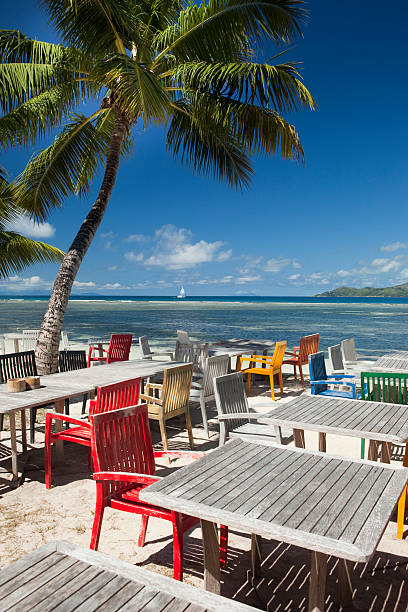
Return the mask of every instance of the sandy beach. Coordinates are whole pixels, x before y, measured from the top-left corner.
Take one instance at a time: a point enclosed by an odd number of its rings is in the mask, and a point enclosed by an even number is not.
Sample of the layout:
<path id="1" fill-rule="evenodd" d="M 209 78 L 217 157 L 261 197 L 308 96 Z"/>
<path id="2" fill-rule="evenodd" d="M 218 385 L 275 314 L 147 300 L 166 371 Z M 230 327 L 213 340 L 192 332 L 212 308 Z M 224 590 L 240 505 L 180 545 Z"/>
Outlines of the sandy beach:
<path id="1" fill-rule="evenodd" d="M 23 485 L 16 489 L 9 487 L 9 475 L 0 473 L 0 567 L 5 567 L 18 558 L 49 541 L 63 539 L 86 548 L 89 547 L 95 500 L 95 485 L 87 466 L 87 450 L 76 445 L 65 444 L 65 463 L 53 468 L 53 488 L 47 492 L 44 485 L 43 442 L 44 414 L 39 414 L 36 444 L 31 448 L 25 468 Z M 231 532 L 227 570 L 223 575 L 222 594 L 263 610 L 307 610 L 310 552 L 274 541 L 264 542 L 262 577 L 253 587 L 247 580 L 247 573 L 250 568 L 250 534 Z M 359 564 L 355 567 L 355 585 L 354 608 L 364 610 L 402 611 L 407 609 L 408 591 L 405 568 L 408 561 L 407 543 L 396 539 L 396 516 L 386 529 L 375 557 L 367 565 Z M 140 518 L 130 514 L 106 509 L 102 530 L 99 551 L 159 573 L 172 576 L 172 542 L 171 525 L 164 521 L 152 518 L 149 523 L 145 547 L 139 549 L 136 545 Z M 203 556 L 200 527 L 185 535 L 184 581 L 202 588 L 203 572 Z M 284 396 L 273 405 L 268 388 L 258 384 L 251 389 L 250 404 L 256 411 L 262 413 L 305 392 L 291 374 L 284 374 Z M 196 450 L 210 451 L 218 446 L 218 428 L 215 406 L 211 404 L 209 409 L 211 440 L 205 438 L 200 419 L 199 409 L 193 406 L 191 410 Z M 354 438 L 327 436 L 327 452 L 350 457 L 359 457 L 360 441 Z M 171 449 L 188 449 L 188 441 L 183 419 L 179 418 L 169 422 L 169 441 Z M 332 558 L 329 564 L 326 610 L 338 610 L 332 598 L 336 593 L 335 572 L 336 559 Z M 184 464 L 180 459 L 168 466 L 163 462 L 156 473 L 163 476 Z M 161 445 L 158 427 L 154 423 L 151 428 L 154 447 L 160 449 Z M 306 433 L 306 447 L 317 450 L 317 435 Z M 71 406 L 71 414 L 79 417 L 81 402 Z M 392 460 L 401 463 L 401 453 L 396 449 Z M 8 431 L 2 433 L 2 444 L 7 445 Z"/>

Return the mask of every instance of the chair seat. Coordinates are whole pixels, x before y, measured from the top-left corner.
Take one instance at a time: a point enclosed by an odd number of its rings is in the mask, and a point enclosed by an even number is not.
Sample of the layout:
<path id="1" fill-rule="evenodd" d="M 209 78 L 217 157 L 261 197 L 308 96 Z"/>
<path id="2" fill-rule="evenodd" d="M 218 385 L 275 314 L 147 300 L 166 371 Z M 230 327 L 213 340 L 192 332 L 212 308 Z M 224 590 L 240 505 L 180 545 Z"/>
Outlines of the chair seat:
<path id="1" fill-rule="evenodd" d="M 52 438 L 54 439 L 56 438 L 69 441 L 78 441 L 78 443 L 90 442 L 91 438 L 91 430 L 90 426 L 82 426 L 74 427 L 67 429 L 52 434 Z"/>
<path id="2" fill-rule="evenodd" d="M 248 423 L 238 427 L 231 431 L 230 431 L 229 435 L 231 438 L 236 437 L 241 437 L 247 439 L 257 440 L 257 439 L 277 441 L 275 430 L 273 426 L 259 424 L 253 423 Z"/>
<path id="3" fill-rule="evenodd" d="M 348 391 L 344 391 L 336 390 L 338 391 L 330 390 L 326 390 L 328 391 L 324 391 L 317 394 L 315 395 L 329 396 L 336 397 L 340 397 L 352 399 L 352 393 Z M 360 399 L 360 396 L 358 396 L 357 399 Z"/>
<path id="4" fill-rule="evenodd" d="M 278 373 L 280 369 L 280 368 L 273 369 L 269 368 L 254 367 L 252 368 L 247 368 L 242 370 L 242 374 L 248 373 L 255 374 L 268 375 L 268 376 L 272 373 Z"/>

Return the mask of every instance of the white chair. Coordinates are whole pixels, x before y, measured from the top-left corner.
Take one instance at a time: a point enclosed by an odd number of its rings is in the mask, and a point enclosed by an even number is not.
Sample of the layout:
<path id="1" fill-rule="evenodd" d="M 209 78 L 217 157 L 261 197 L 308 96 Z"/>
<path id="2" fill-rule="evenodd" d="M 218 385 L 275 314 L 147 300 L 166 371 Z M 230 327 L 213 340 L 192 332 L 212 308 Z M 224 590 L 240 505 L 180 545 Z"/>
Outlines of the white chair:
<path id="1" fill-rule="evenodd" d="M 220 427 L 220 433 L 219 446 L 224 445 L 228 437 L 232 438 L 237 437 L 247 440 L 257 441 L 258 440 L 265 440 L 277 443 L 281 443 L 281 439 L 280 432 L 278 427 L 270 426 L 256 423 L 257 420 L 265 417 L 265 414 L 252 412 L 248 404 L 244 385 L 243 376 L 241 371 L 214 378 L 214 385 L 215 397 Z"/>
<path id="2" fill-rule="evenodd" d="M 61 331 L 61 337 L 60 346 L 60 350 L 68 350 L 70 346 L 70 344 L 68 338 L 67 332 L 63 331 Z"/>
<path id="3" fill-rule="evenodd" d="M 213 379 L 228 373 L 230 368 L 230 359 L 229 355 L 221 355 L 219 356 L 207 357 L 203 363 L 203 377 L 201 382 L 193 382 L 190 394 L 190 402 L 199 402 L 201 410 L 204 429 L 207 438 L 209 438 L 208 423 L 206 408 L 206 403 L 215 399 L 214 384 Z"/>
<path id="4" fill-rule="evenodd" d="M 5 340 L 4 338 L 0 338 L 0 354 L 5 354 Z"/>
<path id="5" fill-rule="evenodd" d="M 347 373 L 351 369 L 358 367 L 361 371 L 372 366 L 376 359 L 359 359 L 357 355 L 354 338 L 349 338 L 351 339 L 346 339 L 341 342 L 341 349 L 344 366 Z"/>
<path id="6" fill-rule="evenodd" d="M 35 350 L 37 344 L 39 333 L 40 330 L 23 330 L 22 333 L 22 351 Z"/>
<path id="7" fill-rule="evenodd" d="M 189 346 L 187 345 L 192 345 L 192 343 L 190 339 L 187 331 L 179 330 L 177 330 L 177 336 L 178 342 L 182 345 L 184 345 Z"/>
<path id="8" fill-rule="evenodd" d="M 140 336 L 139 339 L 139 344 L 141 348 L 142 354 L 142 359 L 152 360 L 153 357 L 164 356 L 168 357 L 171 360 L 173 360 L 173 353 L 169 351 L 151 351 L 149 343 L 147 336 Z"/>
<path id="9" fill-rule="evenodd" d="M 199 344 L 187 344 L 189 345 L 181 344 L 177 339 L 174 359 L 176 362 L 193 363 L 194 365 L 194 375 L 202 377 L 203 373 L 203 363 L 209 354 L 209 343 Z"/>

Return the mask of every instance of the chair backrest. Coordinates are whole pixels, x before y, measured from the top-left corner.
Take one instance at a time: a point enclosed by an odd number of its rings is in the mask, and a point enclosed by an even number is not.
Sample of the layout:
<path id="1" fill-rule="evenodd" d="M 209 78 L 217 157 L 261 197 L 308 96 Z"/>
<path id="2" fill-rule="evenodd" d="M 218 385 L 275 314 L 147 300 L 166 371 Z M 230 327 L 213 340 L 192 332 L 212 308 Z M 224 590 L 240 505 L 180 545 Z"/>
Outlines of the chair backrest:
<path id="1" fill-rule="evenodd" d="M 5 340 L 4 338 L 0 338 L 0 354 L 4 354 L 5 352 Z"/>
<path id="2" fill-rule="evenodd" d="M 310 381 L 323 380 L 327 380 L 327 373 L 325 363 L 324 352 L 322 351 L 309 355 L 309 363 Z M 324 384 L 312 386 L 311 394 L 318 394 L 328 389 L 328 386 Z"/>
<path id="3" fill-rule="evenodd" d="M 408 374 L 372 372 L 361 372 L 361 400 L 403 404 L 408 404 Z"/>
<path id="4" fill-rule="evenodd" d="M 308 359 L 309 355 L 318 352 L 319 342 L 319 333 L 302 337 L 300 340 L 300 348 L 299 353 L 300 361 L 301 365 L 308 363 Z"/>
<path id="5" fill-rule="evenodd" d="M 278 341 L 275 345 L 274 352 L 272 357 L 271 366 L 274 368 L 280 368 L 282 365 L 287 345 L 287 341 Z"/>
<path id="6" fill-rule="evenodd" d="M 224 375 L 214 379 L 214 386 L 217 411 L 219 416 L 227 414 L 242 413 L 246 413 L 250 412 L 244 385 L 243 376 L 241 372 L 235 372 L 233 373 Z M 242 419 L 238 418 L 224 421 L 227 432 L 232 429 L 248 423 L 248 419 Z"/>
<path id="7" fill-rule="evenodd" d="M 182 345 L 178 340 L 176 343 L 175 356 L 175 361 L 187 363 L 193 363 L 196 369 L 203 370 L 203 363 L 204 359 L 208 357 L 209 349 L 209 343 L 201 344 Z"/>
<path id="8" fill-rule="evenodd" d="M 98 471 L 121 472 L 129 472 L 154 475 L 155 471 L 155 465 L 146 404 L 141 404 L 95 415 L 91 432 L 91 442 L 94 470 Z M 121 489 L 129 487 L 129 483 L 109 483 L 104 484 L 106 496 Z"/>
<path id="9" fill-rule="evenodd" d="M 59 371 L 62 372 L 74 371 L 77 370 L 87 368 L 86 350 L 65 350 L 59 352 Z"/>
<path id="10" fill-rule="evenodd" d="M 22 335 L 22 345 L 23 351 L 27 351 L 35 349 L 36 347 L 37 342 L 39 334 L 39 330 L 23 330 Z"/>
<path id="11" fill-rule="evenodd" d="M 343 359 L 344 362 L 352 362 L 357 361 L 357 356 L 354 338 L 350 338 L 342 341 L 341 343 L 341 347 Z"/>
<path id="12" fill-rule="evenodd" d="M 151 357 L 152 353 L 147 336 L 143 336 L 139 337 L 139 344 L 141 348 L 143 357 L 148 357 L 153 358 Z"/>
<path id="13" fill-rule="evenodd" d="M 108 412 L 122 408 L 138 404 L 140 385 L 140 378 L 136 378 L 125 381 L 103 386 L 97 388 L 97 394 L 96 399 L 90 402 L 89 415 L 91 419 L 97 414 Z"/>
<path id="14" fill-rule="evenodd" d="M 173 412 L 185 408 L 188 404 L 193 374 L 193 364 L 189 364 L 168 368 L 164 371 L 162 395 L 163 407 L 165 413 Z"/>
<path id="15" fill-rule="evenodd" d="M 126 361 L 129 359 L 130 350 L 132 341 L 132 334 L 112 334 L 111 336 L 109 345 L 107 353 L 107 363 L 111 363 L 115 362 Z"/>
<path id="16" fill-rule="evenodd" d="M 337 344 L 332 346 L 328 348 L 328 351 L 331 369 L 334 371 L 343 371 L 344 367 L 341 348 L 341 344 Z"/>
<path id="17" fill-rule="evenodd" d="M 177 330 L 177 338 L 181 345 L 191 345 L 192 343 L 190 339 L 187 331 L 179 330 Z"/>
<path id="18" fill-rule="evenodd" d="M 61 331 L 61 346 L 62 350 L 68 350 L 69 346 L 69 342 L 67 332 L 63 331 Z"/>
<path id="19" fill-rule="evenodd" d="M 28 376 L 37 376 L 37 370 L 34 350 L 0 355 L 0 383 L 5 383 L 10 379 Z"/>
<path id="20" fill-rule="evenodd" d="M 228 374 L 230 366 L 230 359 L 229 355 L 218 355 L 220 356 L 207 357 L 203 363 L 203 372 L 202 391 L 205 398 L 214 398 L 214 378 L 216 378 Z"/>

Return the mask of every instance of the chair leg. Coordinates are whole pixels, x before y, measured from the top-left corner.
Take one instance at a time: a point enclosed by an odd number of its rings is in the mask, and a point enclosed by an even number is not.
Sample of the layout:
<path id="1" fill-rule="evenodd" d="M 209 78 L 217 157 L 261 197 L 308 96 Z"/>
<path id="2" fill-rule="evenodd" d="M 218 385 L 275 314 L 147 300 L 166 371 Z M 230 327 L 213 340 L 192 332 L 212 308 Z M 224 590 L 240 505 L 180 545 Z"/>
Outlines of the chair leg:
<path id="1" fill-rule="evenodd" d="M 304 378 L 303 373 L 302 366 L 303 365 L 299 364 L 299 368 L 301 383 L 304 388 L 305 386 Z"/>
<path id="2" fill-rule="evenodd" d="M 96 502 L 94 519 L 91 536 L 90 549 L 97 550 L 98 548 L 99 541 L 105 506 L 103 500 L 103 488 L 101 484 L 97 482 L 96 489 Z"/>
<path id="3" fill-rule="evenodd" d="M 220 564 L 221 570 L 226 570 L 227 564 L 228 542 L 228 526 L 220 525 Z"/>
<path id="4" fill-rule="evenodd" d="M 361 439 L 361 459 L 364 459 L 365 455 L 365 439 L 363 439 L 365 438 Z"/>
<path id="5" fill-rule="evenodd" d="M 205 435 L 209 439 L 208 421 L 207 417 L 206 408 L 206 403 L 203 397 L 200 397 L 200 405 L 203 423 Z"/>
<path id="6" fill-rule="evenodd" d="M 92 451 L 91 447 L 88 447 L 88 468 L 91 472 L 93 468 Z"/>
<path id="7" fill-rule="evenodd" d="M 190 448 L 193 449 L 194 447 L 194 443 L 192 427 L 189 410 L 189 409 L 188 405 L 185 412 L 186 425 L 188 434 Z"/>
<path id="8" fill-rule="evenodd" d="M 297 365 L 292 366 L 294 367 L 294 378 L 297 379 L 296 366 Z"/>
<path id="9" fill-rule="evenodd" d="M 281 395 L 283 395 L 284 391 L 283 389 L 283 385 L 282 370 L 279 370 L 279 382 Z"/>
<path id="10" fill-rule="evenodd" d="M 37 413 L 37 408 L 33 407 L 34 408 L 30 408 L 30 442 L 32 445 L 35 441 L 35 424 Z"/>
<path id="11" fill-rule="evenodd" d="M 270 378 L 271 396 L 273 401 L 275 401 L 274 384 L 274 378 L 273 373 L 270 374 Z"/>
<path id="12" fill-rule="evenodd" d="M 397 538 L 402 540 L 403 536 L 405 516 L 406 503 L 407 493 L 407 486 L 406 486 L 400 498 L 398 503 L 397 526 Z"/>
<path id="13" fill-rule="evenodd" d="M 142 515 L 141 518 L 141 527 L 138 540 L 138 545 L 139 547 L 143 547 L 145 543 L 146 534 L 148 525 L 149 517 L 149 515 Z"/>
<path id="14" fill-rule="evenodd" d="M 159 415 L 159 424 L 161 435 L 163 447 L 163 449 L 167 451 L 168 449 L 168 444 L 167 435 L 164 417 L 163 415 Z"/>
<path id="15" fill-rule="evenodd" d="M 84 394 L 83 399 L 82 407 L 81 412 L 82 415 L 85 414 L 86 410 L 86 406 L 88 397 L 88 394 Z"/>
<path id="16" fill-rule="evenodd" d="M 181 518 L 179 513 L 174 513 L 173 528 L 173 555 L 174 575 L 174 579 L 179 581 L 183 581 L 183 534 L 181 526 Z"/>
<path id="17" fill-rule="evenodd" d="M 227 433 L 226 426 L 224 422 L 220 422 L 220 426 L 219 445 L 220 447 L 224 445 L 226 442 Z"/>
<path id="18" fill-rule="evenodd" d="M 250 392 L 251 384 L 251 375 L 249 372 L 247 375 L 247 396 Z"/>
<path id="19" fill-rule="evenodd" d="M 45 442 L 44 449 L 44 459 L 45 475 L 45 479 L 46 489 L 51 489 L 51 446 L 46 432 Z"/>
<path id="20" fill-rule="evenodd" d="M 0 433 L 3 429 L 4 421 L 4 414 L 1 414 L 0 417 Z"/>
<path id="21" fill-rule="evenodd" d="M 65 414 L 69 416 L 70 412 L 70 402 L 69 398 L 66 398 L 64 404 L 64 410 Z M 67 429 L 69 428 L 69 424 L 68 421 L 65 425 L 65 428 Z"/>

